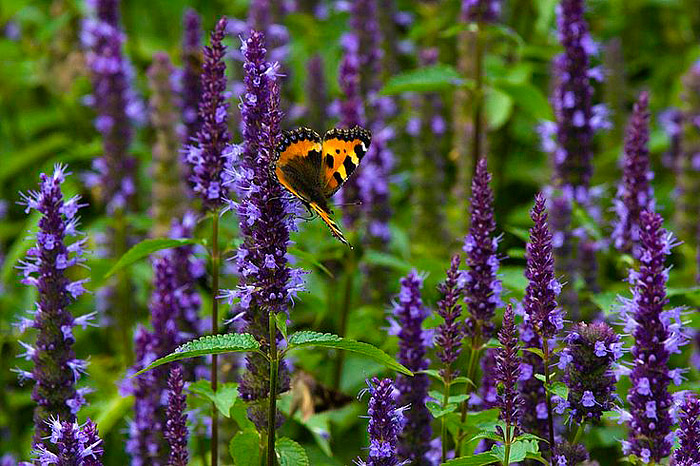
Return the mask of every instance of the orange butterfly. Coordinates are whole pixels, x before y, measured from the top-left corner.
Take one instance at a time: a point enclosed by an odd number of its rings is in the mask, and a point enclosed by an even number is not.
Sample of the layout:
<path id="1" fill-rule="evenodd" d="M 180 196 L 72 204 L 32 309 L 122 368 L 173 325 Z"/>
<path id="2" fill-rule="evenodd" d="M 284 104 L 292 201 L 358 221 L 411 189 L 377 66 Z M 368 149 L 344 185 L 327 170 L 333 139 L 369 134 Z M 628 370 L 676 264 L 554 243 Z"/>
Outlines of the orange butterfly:
<path id="1" fill-rule="evenodd" d="M 306 127 L 283 132 L 282 140 L 278 148 L 278 157 L 275 167 L 275 173 L 279 181 L 285 188 L 302 201 L 309 211 L 317 213 L 330 229 L 332 234 L 342 242 L 351 247 L 338 226 L 330 216 L 332 212 L 326 201 L 335 194 L 354 171 L 368 150 L 371 140 L 370 132 L 356 125 L 353 129 L 330 129 L 321 140 L 320 134 Z"/>

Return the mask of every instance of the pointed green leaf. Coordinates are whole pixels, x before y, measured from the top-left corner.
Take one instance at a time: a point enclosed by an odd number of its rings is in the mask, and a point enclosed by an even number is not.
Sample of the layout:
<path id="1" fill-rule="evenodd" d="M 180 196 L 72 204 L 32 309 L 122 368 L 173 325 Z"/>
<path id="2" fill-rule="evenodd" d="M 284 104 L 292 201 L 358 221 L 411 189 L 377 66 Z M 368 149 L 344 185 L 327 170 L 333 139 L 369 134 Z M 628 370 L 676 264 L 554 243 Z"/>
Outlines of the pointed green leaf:
<path id="1" fill-rule="evenodd" d="M 310 463 L 305 450 L 300 444 L 288 438 L 285 437 L 277 439 L 275 446 L 278 460 L 280 466 L 309 466 Z"/>
<path id="2" fill-rule="evenodd" d="M 435 420 L 448 414 L 456 411 L 458 407 L 458 404 L 450 403 L 443 407 L 442 403 L 437 403 L 433 401 L 427 401 L 426 406 Z"/>
<path id="3" fill-rule="evenodd" d="M 530 352 L 537 355 L 542 359 L 544 359 L 544 354 L 541 349 L 536 348 L 532 347 L 530 348 L 523 348 L 523 352 L 524 351 Z"/>
<path id="4" fill-rule="evenodd" d="M 155 239 L 147 239 L 137 244 L 127 251 L 106 274 L 104 278 L 108 278 L 118 271 L 157 251 L 187 245 L 198 244 L 198 240 L 186 238 L 180 239 L 159 238 Z"/>
<path id="5" fill-rule="evenodd" d="M 412 372 L 381 350 L 367 343 L 357 341 L 332 334 L 309 331 L 302 331 L 290 335 L 288 339 L 288 346 L 286 351 L 301 347 L 312 346 L 338 349 L 357 353 L 381 363 L 387 367 L 398 372 L 411 376 L 413 376 Z"/>
<path id="6" fill-rule="evenodd" d="M 233 334 L 210 335 L 188 342 L 180 346 L 172 353 L 153 362 L 148 367 L 137 372 L 134 376 L 137 376 L 158 366 L 174 361 L 212 354 L 219 354 L 235 352 L 259 351 L 260 344 L 255 339 L 252 335 L 245 333 L 231 333 Z"/>
<path id="7" fill-rule="evenodd" d="M 564 399 L 565 401 L 568 397 L 569 388 L 562 382 L 554 382 L 549 389 L 551 393 Z"/>
<path id="8" fill-rule="evenodd" d="M 481 466 L 491 464 L 498 462 L 498 458 L 493 453 L 489 452 L 485 452 L 476 455 L 465 457 L 461 457 L 456 459 L 450 460 L 443 464 L 447 466 Z"/>
<path id="9" fill-rule="evenodd" d="M 259 466 L 260 460 L 260 451 L 259 447 L 260 441 L 260 437 L 256 430 L 246 430 L 237 433 L 232 439 L 229 445 L 229 452 L 233 460 L 234 466 Z"/>
<path id="10" fill-rule="evenodd" d="M 391 77 L 380 92 L 385 95 L 394 95 L 406 92 L 433 92 L 437 91 L 448 90 L 456 86 L 466 85 L 472 81 L 463 78 L 452 66 L 443 64 L 437 64 L 408 71 Z"/>
<path id="11" fill-rule="evenodd" d="M 527 452 L 526 454 L 526 458 L 529 459 L 537 461 L 545 465 L 549 465 L 549 463 L 546 459 L 541 456 L 541 453 L 537 452 Z"/>
<path id="12" fill-rule="evenodd" d="M 503 442 L 503 438 L 499 435 L 497 433 L 485 430 L 480 432 L 471 438 L 468 442 L 469 443 L 470 443 L 474 441 L 484 439 L 488 439 L 499 442 Z"/>
<path id="13" fill-rule="evenodd" d="M 189 385 L 188 390 L 193 393 L 210 401 L 215 405 L 220 413 L 227 418 L 231 417 L 230 412 L 238 397 L 238 384 L 234 383 L 226 383 L 219 386 L 216 392 L 212 390 L 210 381 L 206 380 L 200 380 Z"/>

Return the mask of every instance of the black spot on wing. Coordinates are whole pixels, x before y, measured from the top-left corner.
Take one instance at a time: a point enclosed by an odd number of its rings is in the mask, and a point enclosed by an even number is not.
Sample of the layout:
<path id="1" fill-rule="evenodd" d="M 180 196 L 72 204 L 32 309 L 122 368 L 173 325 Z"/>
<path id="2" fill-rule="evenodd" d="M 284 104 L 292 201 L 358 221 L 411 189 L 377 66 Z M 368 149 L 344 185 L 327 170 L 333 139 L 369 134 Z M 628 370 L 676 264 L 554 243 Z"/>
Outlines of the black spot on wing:
<path id="1" fill-rule="evenodd" d="M 346 156 L 343 163 L 346 173 L 346 177 L 351 175 L 350 174 L 355 170 L 356 166 L 352 161 L 350 156 Z"/>
<path id="2" fill-rule="evenodd" d="M 321 152 L 317 150 L 310 150 L 308 154 L 308 158 L 310 163 L 315 166 L 320 166 L 322 161 Z"/>
<path id="3" fill-rule="evenodd" d="M 336 181 L 339 186 L 344 182 L 344 180 L 338 172 L 333 173 L 333 177 Z"/>
<path id="4" fill-rule="evenodd" d="M 354 151 L 358 158 L 359 159 L 361 160 L 364 156 L 366 154 L 366 150 L 364 149 L 362 144 L 356 144 L 354 148 Z"/>
<path id="5" fill-rule="evenodd" d="M 333 168 L 334 166 L 334 157 L 330 153 L 326 155 L 325 161 L 328 168 Z"/>

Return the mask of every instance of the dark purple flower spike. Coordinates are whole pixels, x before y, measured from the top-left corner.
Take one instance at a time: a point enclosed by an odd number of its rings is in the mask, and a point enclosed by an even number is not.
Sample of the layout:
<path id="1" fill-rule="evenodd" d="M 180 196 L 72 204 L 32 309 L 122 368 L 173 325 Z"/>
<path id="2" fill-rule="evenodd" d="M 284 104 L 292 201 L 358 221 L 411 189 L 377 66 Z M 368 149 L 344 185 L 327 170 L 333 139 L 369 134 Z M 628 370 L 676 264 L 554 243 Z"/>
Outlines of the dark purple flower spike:
<path id="1" fill-rule="evenodd" d="M 397 407 L 395 399 L 395 389 L 391 380 L 387 378 L 380 380 L 376 377 L 367 382 L 369 388 L 362 391 L 369 392 L 368 414 L 369 420 L 368 428 L 369 438 L 369 453 L 366 461 L 359 460 L 355 461 L 358 466 L 398 466 L 405 463 L 398 460 L 398 436 L 401 432 L 402 418 L 402 410 Z"/>
<path id="2" fill-rule="evenodd" d="M 170 448 L 169 456 L 167 466 L 187 466 L 189 456 L 187 447 L 188 437 L 188 430 L 186 424 L 187 417 L 185 413 L 186 407 L 186 396 L 183 392 L 184 386 L 183 372 L 181 366 L 175 366 L 170 371 L 168 381 L 168 395 L 167 418 L 165 426 L 164 435 Z"/>
<path id="3" fill-rule="evenodd" d="M 679 442 L 679 447 L 674 453 L 673 458 L 676 466 L 692 466 L 700 464 L 700 449 L 697 448 L 700 444 L 700 401 L 696 394 L 688 393 L 682 403 L 679 418 L 679 426 L 677 431 L 677 435 Z"/>
<path id="4" fill-rule="evenodd" d="M 496 350 L 495 359 L 496 363 L 495 372 L 495 378 L 501 388 L 497 397 L 497 404 L 500 410 L 500 418 L 510 427 L 515 425 L 514 435 L 517 435 L 520 425 L 520 417 L 523 403 L 517 388 L 521 373 L 521 362 L 518 353 L 519 349 L 517 332 L 515 327 L 513 307 L 510 303 L 506 308 L 503 319 L 503 324 L 498 336 L 501 346 Z"/>

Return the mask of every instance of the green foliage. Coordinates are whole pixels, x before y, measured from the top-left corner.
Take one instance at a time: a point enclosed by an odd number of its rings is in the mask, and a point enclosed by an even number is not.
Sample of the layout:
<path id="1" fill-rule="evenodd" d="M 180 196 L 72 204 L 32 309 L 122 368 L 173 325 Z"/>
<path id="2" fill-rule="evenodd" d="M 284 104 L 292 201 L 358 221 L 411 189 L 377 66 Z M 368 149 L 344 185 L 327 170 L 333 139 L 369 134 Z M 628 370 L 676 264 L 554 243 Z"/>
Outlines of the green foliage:
<path id="1" fill-rule="evenodd" d="M 288 438 L 284 437 L 276 440 L 276 452 L 280 466 L 309 466 L 310 462 L 304 449 L 300 444 Z"/>
<path id="2" fill-rule="evenodd" d="M 443 64 L 437 64 L 405 72 L 391 77 L 380 92 L 385 95 L 391 95 L 400 94 L 406 92 L 431 92 L 449 90 L 457 86 L 469 86 L 473 84 L 470 80 L 466 79 L 459 74 L 452 66 Z"/>
<path id="3" fill-rule="evenodd" d="M 259 466 L 260 462 L 260 436 L 255 429 L 250 429 L 238 432 L 234 435 L 229 444 L 229 452 L 235 466 Z"/>
<path id="4" fill-rule="evenodd" d="M 140 242 L 129 249 L 105 275 L 106 279 L 118 271 L 144 258 L 148 257 L 155 252 L 162 250 L 186 245 L 199 244 L 199 240 L 185 238 L 181 239 L 158 238 L 154 239 L 147 239 Z"/>

